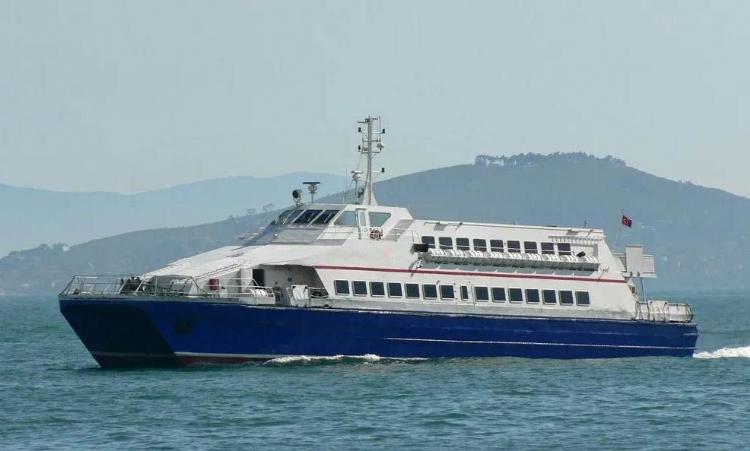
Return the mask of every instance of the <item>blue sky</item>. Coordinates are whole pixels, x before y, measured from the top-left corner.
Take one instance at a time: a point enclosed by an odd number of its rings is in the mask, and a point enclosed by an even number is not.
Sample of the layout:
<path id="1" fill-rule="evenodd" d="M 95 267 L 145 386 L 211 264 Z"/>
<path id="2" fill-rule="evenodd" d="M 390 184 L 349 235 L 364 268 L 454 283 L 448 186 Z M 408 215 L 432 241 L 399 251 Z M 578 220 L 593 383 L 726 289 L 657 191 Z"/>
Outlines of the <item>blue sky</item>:
<path id="1" fill-rule="evenodd" d="M 750 41 L 750 3 L 679 1 L 366 1 L 194 2 L 172 1 L 0 1 L 0 183 L 64 190 L 106 190 L 131 192 L 226 175 L 273 175 L 306 169 L 344 174 L 357 162 L 355 121 L 368 113 L 382 114 L 388 133 L 381 161 L 391 175 L 472 161 L 476 154 L 576 151 L 621 157 L 631 165 L 663 176 L 721 188 L 750 197 L 750 182 L 745 173 L 750 162 L 750 60 L 746 57 Z"/>

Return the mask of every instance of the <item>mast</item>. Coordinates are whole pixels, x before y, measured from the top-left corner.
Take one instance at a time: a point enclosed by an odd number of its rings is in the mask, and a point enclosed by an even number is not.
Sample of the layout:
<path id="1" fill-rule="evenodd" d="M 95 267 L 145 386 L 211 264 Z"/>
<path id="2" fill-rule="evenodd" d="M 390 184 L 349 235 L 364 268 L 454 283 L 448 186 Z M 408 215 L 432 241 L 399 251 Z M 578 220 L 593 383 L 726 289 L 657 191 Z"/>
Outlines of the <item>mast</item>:
<path id="1" fill-rule="evenodd" d="M 360 126 L 357 131 L 361 134 L 362 143 L 358 148 L 360 153 L 366 155 L 367 165 L 365 175 L 363 201 L 363 205 L 377 205 L 377 201 L 374 197 L 373 188 L 373 176 L 372 161 L 375 154 L 379 154 L 384 147 L 382 143 L 382 135 L 385 134 L 385 129 L 380 129 L 380 117 L 375 117 L 370 116 L 357 123 L 365 125 L 365 130 Z M 354 194 L 358 196 L 359 192 Z"/>

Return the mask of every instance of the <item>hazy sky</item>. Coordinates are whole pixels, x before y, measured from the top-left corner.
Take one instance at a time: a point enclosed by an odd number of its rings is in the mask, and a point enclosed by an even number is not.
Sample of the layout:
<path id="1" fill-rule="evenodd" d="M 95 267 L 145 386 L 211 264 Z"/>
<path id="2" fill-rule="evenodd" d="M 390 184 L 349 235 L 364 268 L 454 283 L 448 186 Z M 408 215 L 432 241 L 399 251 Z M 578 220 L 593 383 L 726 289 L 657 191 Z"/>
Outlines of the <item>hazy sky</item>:
<path id="1" fill-rule="evenodd" d="M 0 1 L 0 183 L 66 190 L 138 191 L 200 179 L 231 175 L 273 175 L 306 169 L 343 174 L 357 162 L 355 121 L 368 113 L 382 114 L 387 131 L 385 152 L 380 161 L 392 175 L 472 161 L 477 153 L 580 151 L 623 158 L 631 165 L 663 176 L 721 188 L 750 197 L 750 129 L 750 2 L 706 1 L 452 1 L 263 1 Z"/>

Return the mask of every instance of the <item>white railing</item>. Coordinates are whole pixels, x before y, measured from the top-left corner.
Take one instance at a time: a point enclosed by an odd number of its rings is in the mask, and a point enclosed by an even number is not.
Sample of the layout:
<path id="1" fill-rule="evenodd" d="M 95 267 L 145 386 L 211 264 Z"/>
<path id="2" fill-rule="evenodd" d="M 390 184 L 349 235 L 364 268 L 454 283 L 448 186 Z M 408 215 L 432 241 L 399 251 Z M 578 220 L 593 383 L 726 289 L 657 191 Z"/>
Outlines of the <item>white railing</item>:
<path id="1" fill-rule="evenodd" d="M 658 322 L 692 322 L 694 314 L 689 304 L 683 303 L 672 303 L 662 300 L 650 300 L 646 302 L 638 302 L 636 308 L 636 319 L 640 320 Z"/>
<path id="2" fill-rule="evenodd" d="M 589 256 L 579 257 L 571 255 L 554 255 L 511 252 L 475 251 L 465 251 L 452 249 L 448 250 L 431 248 L 422 255 L 426 261 L 441 263 L 467 264 L 524 267 L 558 268 L 564 269 L 596 271 L 600 264 L 598 258 Z"/>
<path id="3" fill-rule="evenodd" d="M 100 298 L 119 298 L 131 296 L 185 297 L 248 298 L 275 299 L 282 292 L 271 287 L 258 286 L 252 281 L 246 284 L 234 283 L 235 279 L 203 278 L 199 281 L 192 277 L 155 276 L 141 279 L 140 276 L 110 275 L 75 275 L 61 293 L 62 296 L 87 298 L 95 297 Z"/>

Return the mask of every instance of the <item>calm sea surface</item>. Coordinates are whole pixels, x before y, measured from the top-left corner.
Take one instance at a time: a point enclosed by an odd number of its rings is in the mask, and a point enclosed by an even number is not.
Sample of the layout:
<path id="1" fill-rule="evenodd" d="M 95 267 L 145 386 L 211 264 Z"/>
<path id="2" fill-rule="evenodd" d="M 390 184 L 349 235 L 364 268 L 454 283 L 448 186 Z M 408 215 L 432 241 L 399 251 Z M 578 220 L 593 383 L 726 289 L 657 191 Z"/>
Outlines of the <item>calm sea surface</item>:
<path id="1" fill-rule="evenodd" d="M 750 449 L 750 293 L 705 293 L 698 295 L 672 295 L 673 299 L 692 303 L 696 312 L 701 335 L 697 357 L 567 361 L 508 359 L 466 359 L 410 362 L 381 360 L 376 357 L 311 361 L 303 359 L 230 367 L 204 367 L 176 370 L 100 370 L 58 312 L 56 299 L 0 297 L 0 449 L 59 448 L 264 448 L 393 448 L 675 449 Z"/>

